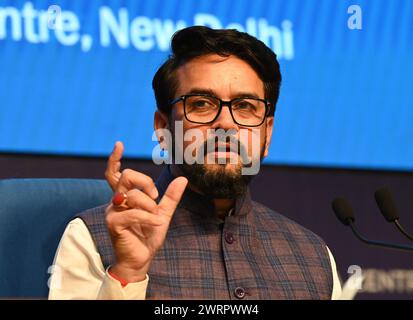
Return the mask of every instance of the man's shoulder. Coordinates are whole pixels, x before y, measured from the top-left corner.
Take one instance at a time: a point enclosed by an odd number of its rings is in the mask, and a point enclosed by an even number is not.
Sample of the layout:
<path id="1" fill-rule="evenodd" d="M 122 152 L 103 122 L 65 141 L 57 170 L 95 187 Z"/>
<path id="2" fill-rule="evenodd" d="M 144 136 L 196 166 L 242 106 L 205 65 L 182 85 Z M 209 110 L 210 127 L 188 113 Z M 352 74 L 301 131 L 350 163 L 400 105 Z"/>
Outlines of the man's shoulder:
<path id="1" fill-rule="evenodd" d="M 253 201 L 253 206 L 255 213 L 254 218 L 258 220 L 258 231 L 276 233 L 280 233 L 284 235 L 287 235 L 293 238 L 301 237 L 305 237 L 313 242 L 318 242 L 319 244 L 326 245 L 322 238 L 312 231 L 303 226 L 297 222 L 274 210 L 260 203 Z"/>
<path id="2" fill-rule="evenodd" d="M 105 216 L 105 211 L 107 207 L 107 204 L 96 207 L 81 212 L 76 217 L 82 219 L 91 235 L 101 257 L 103 264 L 105 268 L 110 265 L 114 262 L 114 253 L 110 237 L 109 232 L 106 226 Z"/>
<path id="3" fill-rule="evenodd" d="M 86 223 L 104 223 L 105 219 L 105 211 L 107 207 L 107 204 L 103 205 L 102 205 L 88 209 L 76 215 L 76 218 L 80 218 L 81 219 Z"/>
<path id="4" fill-rule="evenodd" d="M 94 207 L 86 210 L 78 214 L 75 218 L 80 218 L 84 223 L 91 234 L 93 238 L 97 244 L 102 240 L 102 238 L 106 240 L 109 236 L 108 231 L 106 225 L 105 216 L 105 212 L 107 205 L 102 205 L 100 206 Z"/>

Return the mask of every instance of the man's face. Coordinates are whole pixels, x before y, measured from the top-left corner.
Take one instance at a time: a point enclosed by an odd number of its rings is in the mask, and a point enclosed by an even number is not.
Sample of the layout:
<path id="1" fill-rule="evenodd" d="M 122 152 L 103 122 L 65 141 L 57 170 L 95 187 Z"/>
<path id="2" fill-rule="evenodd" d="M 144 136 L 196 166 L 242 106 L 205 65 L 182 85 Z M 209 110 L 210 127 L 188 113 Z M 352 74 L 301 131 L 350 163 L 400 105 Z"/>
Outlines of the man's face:
<path id="1" fill-rule="evenodd" d="M 192 60 L 178 68 L 176 72 L 179 85 L 176 92 L 175 97 L 188 94 L 207 93 L 226 101 L 241 97 L 250 96 L 264 99 L 264 85 L 262 81 L 248 63 L 234 56 L 224 57 L 215 54 L 198 57 Z M 231 198 L 236 196 L 244 191 L 252 176 L 242 175 L 243 164 L 240 155 L 224 151 L 213 150 L 211 155 L 204 147 L 204 164 L 184 164 L 180 166 L 183 172 L 198 189 L 215 197 Z M 206 124 L 192 123 L 185 118 L 183 101 L 173 105 L 170 121 L 171 126 L 178 120 L 183 122 L 183 133 L 191 129 L 196 129 L 202 132 L 204 141 L 208 141 L 210 129 L 215 130 L 222 129 L 226 131 L 230 130 L 236 133 L 235 138 L 248 153 L 248 157 L 262 158 L 267 155 L 272 132 L 273 117 L 266 118 L 263 124 L 258 127 L 244 127 L 235 123 L 228 107 L 223 107 L 219 115 L 214 122 Z M 183 141 L 184 151 L 193 141 Z M 225 164 L 218 164 L 219 157 L 227 160 Z M 254 155 L 253 149 L 257 150 L 259 144 L 259 154 Z M 230 157 L 237 160 L 231 164 Z"/>

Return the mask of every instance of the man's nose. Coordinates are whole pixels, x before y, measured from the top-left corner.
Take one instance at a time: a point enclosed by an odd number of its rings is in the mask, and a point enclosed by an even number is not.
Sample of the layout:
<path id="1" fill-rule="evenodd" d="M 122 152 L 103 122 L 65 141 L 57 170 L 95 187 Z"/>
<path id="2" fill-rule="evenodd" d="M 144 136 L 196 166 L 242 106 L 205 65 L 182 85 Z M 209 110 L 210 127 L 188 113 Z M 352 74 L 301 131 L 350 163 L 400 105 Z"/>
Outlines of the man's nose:
<path id="1" fill-rule="evenodd" d="M 233 129 L 238 129 L 238 125 L 235 123 L 230 111 L 229 106 L 225 105 L 222 108 L 220 113 L 214 122 L 212 123 L 211 128 L 216 129 L 222 129 L 226 130 Z"/>

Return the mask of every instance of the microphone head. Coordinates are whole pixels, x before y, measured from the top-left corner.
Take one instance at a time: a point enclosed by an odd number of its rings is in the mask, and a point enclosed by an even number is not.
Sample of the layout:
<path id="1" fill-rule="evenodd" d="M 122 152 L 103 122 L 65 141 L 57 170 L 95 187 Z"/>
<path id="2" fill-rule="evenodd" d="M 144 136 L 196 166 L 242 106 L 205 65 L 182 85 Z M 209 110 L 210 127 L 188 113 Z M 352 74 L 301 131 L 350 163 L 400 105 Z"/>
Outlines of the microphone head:
<path id="1" fill-rule="evenodd" d="M 334 199 L 332 203 L 332 208 L 336 215 L 339 220 L 345 225 L 349 225 L 351 220 L 352 223 L 353 222 L 355 221 L 355 216 L 354 218 L 353 210 L 351 206 L 346 199 L 342 198 L 338 198 Z"/>
<path id="2" fill-rule="evenodd" d="M 389 189 L 387 188 L 381 188 L 375 192 L 375 199 L 378 206 L 381 212 L 385 218 L 388 222 L 393 222 L 398 219 L 399 219 L 399 214 L 391 193 Z"/>

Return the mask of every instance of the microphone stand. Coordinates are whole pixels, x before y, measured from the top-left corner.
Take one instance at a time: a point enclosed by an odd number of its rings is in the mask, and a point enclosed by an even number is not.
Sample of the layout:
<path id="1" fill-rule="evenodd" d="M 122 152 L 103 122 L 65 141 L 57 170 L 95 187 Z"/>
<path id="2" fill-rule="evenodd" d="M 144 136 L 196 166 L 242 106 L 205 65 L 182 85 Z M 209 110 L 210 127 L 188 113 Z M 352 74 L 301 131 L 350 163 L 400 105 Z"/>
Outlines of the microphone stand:
<path id="1" fill-rule="evenodd" d="M 398 219 L 396 219 L 392 222 L 394 222 L 396 226 L 402 234 L 408 238 L 409 239 L 413 241 L 413 236 L 412 236 L 403 228 L 401 224 L 400 224 Z"/>
<path id="2" fill-rule="evenodd" d="M 366 238 L 362 235 L 360 233 L 357 229 L 352 219 L 347 219 L 348 223 L 352 230 L 355 236 L 361 241 L 369 245 L 388 248 L 396 249 L 406 251 L 413 251 L 413 246 L 401 244 L 393 243 L 389 243 L 381 241 L 373 240 Z"/>

